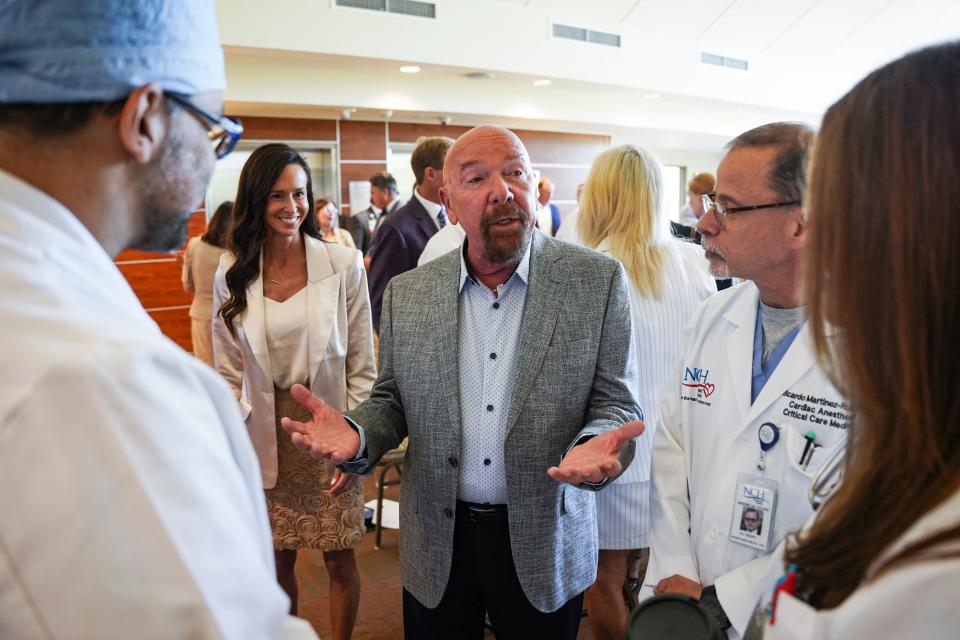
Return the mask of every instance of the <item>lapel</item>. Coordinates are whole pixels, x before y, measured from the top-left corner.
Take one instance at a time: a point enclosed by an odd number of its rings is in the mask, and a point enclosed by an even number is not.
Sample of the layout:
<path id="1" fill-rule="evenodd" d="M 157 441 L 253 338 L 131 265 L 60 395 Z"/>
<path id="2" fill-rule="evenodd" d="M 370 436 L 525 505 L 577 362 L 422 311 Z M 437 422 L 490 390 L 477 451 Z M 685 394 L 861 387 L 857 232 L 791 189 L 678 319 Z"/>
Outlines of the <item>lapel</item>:
<path id="1" fill-rule="evenodd" d="M 813 367 L 815 361 L 808 321 L 804 321 L 802 328 L 769 379 L 751 407 L 747 417 L 747 423 L 752 422 L 793 384 Z"/>
<path id="2" fill-rule="evenodd" d="M 413 195 L 405 207 L 405 211 L 408 210 L 413 217 L 417 228 L 423 236 L 425 242 L 437 232 L 437 227 L 430 215 L 425 208 L 416 195 Z"/>
<path id="3" fill-rule="evenodd" d="M 326 349 L 339 309 L 339 293 L 341 278 L 334 270 L 323 242 L 308 235 L 304 234 L 307 269 L 307 316 L 308 338 L 308 370 L 312 383 L 313 373 L 318 370 L 326 353 Z"/>
<path id="4" fill-rule="evenodd" d="M 541 232 L 535 230 L 532 241 L 527 296 L 521 333 L 520 360 L 507 425 L 508 434 L 518 420 L 520 412 L 536 381 L 553 334 L 559 311 L 563 303 L 561 283 L 557 274 L 556 263 L 562 255 L 555 248 L 555 244 Z"/>
<path id="5" fill-rule="evenodd" d="M 247 302 L 247 307 L 241 321 L 245 335 L 254 357 L 262 370 L 268 378 L 272 377 L 271 368 L 265 333 L 265 315 L 262 275 L 262 251 L 259 260 L 259 266 L 256 279 L 248 286 L 246 294 Z"/>
<path id="6" fill-rule="evenodd" d="M 757 307 L 759 300 L 759 294 L 755 285 L 750 281 L 740 286 L 749 287 L 749 291 L 741 295 L 739 300 L 724 314 L 724 318 L 733 325 L 733 330 L 726 343 L 733 390 L 736 405 L 739 410 L 739 416 L 746 416 L 751 409 L 752 356 Z M 738 421 L 731 424 L 744 424 Z"/>
<path id="7" fill-rule="evenodd" d="M 435 262 L 445 261 L 442 275 L 435 285 L 437 293 L 433 317 L 438 324 L 434 333 L 438 337 L 437 344 L 438 350 L 435 355 L 440 371 L 441 391 L 444 397 L 444 404 L 448 407 L 450 424 L 458 426 L 454 431 L 459 438 L 462 427 L 460 402 L 459 365 L 459 298 L 460 252 L 453 252 L 439 259 Z"/>

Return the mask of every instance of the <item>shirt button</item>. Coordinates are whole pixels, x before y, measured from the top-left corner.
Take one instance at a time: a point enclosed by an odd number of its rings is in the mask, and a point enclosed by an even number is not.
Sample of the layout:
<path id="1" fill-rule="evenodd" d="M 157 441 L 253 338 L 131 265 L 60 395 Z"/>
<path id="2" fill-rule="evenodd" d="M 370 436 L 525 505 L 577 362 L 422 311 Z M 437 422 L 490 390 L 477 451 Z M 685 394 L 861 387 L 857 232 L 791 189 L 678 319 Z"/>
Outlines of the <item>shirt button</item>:
<path id="1" fill-rule="evenodd" d="M 443 512 L 444 514 L 447 518 L 451 518 L 453 517 L 453 513 L 451 509 L 449 508 L 445 508 Z"/>
<path id="2" fill-rule="evenodd" d="M 456 457 L 452 456 L 448 458 L 448 460 L 451 466 L 456 467 L 458 466 L 458 460 Z"/>
<path id="3" fill-rule="evenodd" d="M 710 537 L 715 539 L 719 537 L 721 532 L 719 527 L 714 525 L 710 528 L 709 533 Z"/>
<path id="4" fill-rule="evenodd" d="M 492 412 L 494 410 L 494 406 L 492 404 L 488 404 L 486 408 L 488 412 Z"/>
<path id="5" fill-rule="evenodd" d="M 494 360 L 497 358 L 497 354 L 495 353 L 491 353 L 489 357 L 490 357 L 490 359 Z"/>
<path id="6" fill-rule="evenodd" d="M 493 306 L 494 309 L 499 309 L 500 307 L 500 303 L 498 302 L 494 302 L 492 306 Z"/>
<path id="7" fill-rule="evenodd" d="M 491 460 L 489 458 L 485 458 L 483 462 L 483 464 L 488 466 L 491 464 Z"/>

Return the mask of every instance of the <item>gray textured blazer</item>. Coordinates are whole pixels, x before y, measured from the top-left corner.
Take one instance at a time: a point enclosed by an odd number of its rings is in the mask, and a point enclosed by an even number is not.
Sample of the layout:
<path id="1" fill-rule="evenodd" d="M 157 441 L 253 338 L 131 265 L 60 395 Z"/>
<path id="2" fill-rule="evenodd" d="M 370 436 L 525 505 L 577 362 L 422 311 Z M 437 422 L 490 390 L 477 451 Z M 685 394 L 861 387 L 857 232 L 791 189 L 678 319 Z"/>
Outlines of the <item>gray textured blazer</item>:
<path id="1" fill-rule="evenodd" d="M 631 328 L 631 309 L 626 277 L 621 264 L 601 254 L 552 239 L 537 231 L 534 235 L 516 384 L 509 414 L 505 448 L 510 539 L 519 580 L 529 601 L 540 611 L 552 612 L 594 583 L 598 552 L 594 493 L 581 488 L 559 484 L 545 474 L 580 436 L 609 430 L 641 416 L 631 392 L 637 374 Z M 346 414 L 365 429 L 368 465 L 347 466 L 352 471 L 363 471 L 409 435 L 401 492 L 401 568 L 403 585 L 424 607 L 438 607 L 450 574 L 459 473 L 450 458 L 460 458 L 462 422 L 460 412 L 458 310 L 460 255 L 457 250 L 391 280 L 384 295 L 380 340 L 380 373 L 370 399 Z M 629 464 L 632 448 L 621 457 Z"/>

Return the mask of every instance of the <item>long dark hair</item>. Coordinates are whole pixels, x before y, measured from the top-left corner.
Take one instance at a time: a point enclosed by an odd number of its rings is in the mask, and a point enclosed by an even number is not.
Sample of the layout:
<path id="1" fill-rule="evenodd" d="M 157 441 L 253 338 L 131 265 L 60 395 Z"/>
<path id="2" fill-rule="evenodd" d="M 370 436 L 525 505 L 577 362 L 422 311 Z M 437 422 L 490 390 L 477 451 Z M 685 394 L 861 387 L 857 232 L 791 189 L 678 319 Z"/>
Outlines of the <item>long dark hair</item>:
<path id="1" fill-rule="evenodd" d="M 201 240 L 213 246 L 223 248 L 227 241 L 226 237 L 232 221 L 232 215 L 233 201 L 223 201 L 217 208 L 208 223 L 205 233 L 201 236 Z"/>
<path id="2" fill-rule="evenodd" d="M 235 262 L 226 273 L 225 277 L 230 296 L 218 310 L 232 336 L 236 335 L 233 320 L 245 310 L 247 305 L 246 294 L 247 287 L 259 274 L 261 253 L 266 237 L 266 224 L 264 218 L 268 196 L 285 168 L 293 163 L 302 167 L 307 177 L 307 199 L 309 210 L 300 227 L 300 232 L 319 239 L 320 235 L 315 215 L 311 176 L 309 166 L 301 155 L 287 144 L 272 143 L 257 148 L 245 163 L 240 175 L 233 213 L 233 223 L 228 236 L 228 247 L 235 256 Z"/>
<path id="3" fill-rule="evenodd" d="M 957 253 L 960 237 L 960 41 L 915 52 L 872 73 L 827 111 L 813 154 L 807 208 L 810 219 L 805 285 L 816 352 L 832 380 L 850 397 L 855 413 L 848 434 L 844 481 L 822 508 L 810 529 L 788 543 L 786 562 L 797 564 L 813 592 L 813 605 L 833 609 L 863 584 L 901 565 L 960 555 L 960 518 L 910 545 L 875 567 L 881 556 L 908 528 L 960 489 L 960 379 L 956 371 L 956 356 L 960 351 L 960 261 Z"/>

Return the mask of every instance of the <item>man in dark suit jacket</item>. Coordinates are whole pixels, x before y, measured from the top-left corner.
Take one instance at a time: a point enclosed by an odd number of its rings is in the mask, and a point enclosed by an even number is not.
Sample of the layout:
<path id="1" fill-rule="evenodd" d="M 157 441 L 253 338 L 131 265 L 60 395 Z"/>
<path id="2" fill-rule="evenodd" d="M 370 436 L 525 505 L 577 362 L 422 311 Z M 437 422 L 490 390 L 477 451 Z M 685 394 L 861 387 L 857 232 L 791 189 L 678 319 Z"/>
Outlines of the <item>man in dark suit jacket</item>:
<path id="1" fill-rule="evenodd" d="M 545 233 L 552 237 L 556 235 L 561 223 L 560 213 L 558 207 L 550 202 L 554 193 L 555 187 L 552 181 L 548 178 L 542 178 L 538 184 L 538 202 L 541 208 L 548 208 L 550 213 L 550 229 L 546 228 L 546 221 L 540 221 L 538 215 L 538 227 Z"/>
<path id="2" fill-rule="evenodd" d="M 368 279 L 374 330 L 379 331 L 383 293 L 390 280 L 395 276 L 415 268 L 428 239 L 447 223 L 445 213 L 440 203 L 439 189 L 443 183 L 443 165 L 446 154 L 453 140 L 443 137 L 423 138 L 411 154 L 411 163 L 416 179 L 416 185 L 413 196 L 408 203 L 390 213 L 376 231 L 376 241 L 371 249 Z"/>

